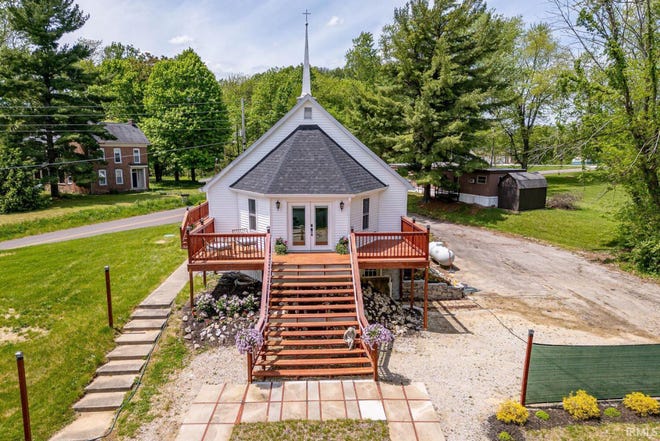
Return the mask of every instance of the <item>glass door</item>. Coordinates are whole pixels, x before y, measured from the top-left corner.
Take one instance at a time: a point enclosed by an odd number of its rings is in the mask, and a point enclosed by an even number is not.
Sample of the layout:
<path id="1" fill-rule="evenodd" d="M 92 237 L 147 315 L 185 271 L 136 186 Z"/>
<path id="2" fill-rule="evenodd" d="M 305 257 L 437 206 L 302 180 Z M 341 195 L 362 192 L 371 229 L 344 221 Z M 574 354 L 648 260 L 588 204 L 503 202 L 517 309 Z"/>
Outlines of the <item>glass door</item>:
<path id="1" fill-rule="evenodd" d="M 329 242 L 328 205 L 314 205 L 314 242 L 313 247 L 327 247 Z"/>
<path id="2" fill-rule="evenodd" d="M 329 204 L 312 203 L 309 202 L 305 203 L 291 204 L 289 238 L 289 248 L 294 251 L 328 250 L 332 233 L 331 230 Z"/>
<path id="3" fill-rule="evenodd" d="M 292 222 L 291 241 L 291 249 L 308 249 L 306 231 L 307 219 L 306 215 L 307 211 L 306 205 L 299 205 L 297 206 L 293 205 L 291 213 Z"/>

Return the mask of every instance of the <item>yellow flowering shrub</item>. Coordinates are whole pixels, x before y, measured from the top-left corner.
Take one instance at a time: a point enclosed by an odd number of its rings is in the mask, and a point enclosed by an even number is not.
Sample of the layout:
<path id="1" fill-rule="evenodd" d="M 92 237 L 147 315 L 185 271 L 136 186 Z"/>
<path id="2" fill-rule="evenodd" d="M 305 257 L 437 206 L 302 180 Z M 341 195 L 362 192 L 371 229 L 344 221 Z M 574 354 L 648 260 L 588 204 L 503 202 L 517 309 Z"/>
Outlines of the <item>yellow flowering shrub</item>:
<path id="1" fill-rule="evenodd" d="M 514 423 L 520 425 L 526 424 L 529 414 L 528 410 L 523 405 L 511 399 L 509 399 L 501 403 L 496 414 L 497 419 L 505 423 Z"/>
<path id="2" fill-rule="evenodd" d="M 623 400 L 624 406 L 633 411 L 640 416 L 644 417 L 649 415 L 660 414 L 660 403 L 648 395 L 640 392 L 634 392 L 625 396 Z"/>
<path id="3" fill-rule="evenodd" d="M 600 415 L 600 410 L 598 406 L 596 398 L 590 395 L 585 390 L 579 390 L 575 393 L 571 392 L 568 397 L 563 397 L 563 407 L 571 416 L 577 420 L 586 420 L 592 418 L 598 418 Z"/>

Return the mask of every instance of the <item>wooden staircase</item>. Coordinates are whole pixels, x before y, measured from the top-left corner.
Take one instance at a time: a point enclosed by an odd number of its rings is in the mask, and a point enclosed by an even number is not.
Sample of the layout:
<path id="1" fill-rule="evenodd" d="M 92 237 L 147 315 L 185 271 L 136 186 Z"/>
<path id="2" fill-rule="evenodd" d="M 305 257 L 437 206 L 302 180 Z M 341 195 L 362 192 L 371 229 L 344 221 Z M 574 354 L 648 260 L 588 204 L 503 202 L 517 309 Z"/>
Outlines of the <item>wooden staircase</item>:
<path id="1" fill-rule="evenodd" d="M 353 289 L 353 279 L 350 263 L 340 264 L 274 262 L 272 267 L 270 302 L 264 336 L 264 345 L 255 359 L 252 374 L 255 379 L 290 378 L 310 378 L 347 376 L 356 377 L 373 375 L 374 371 L 370 355 L 360 342 L 360 332 Z M 356 335 L 353 348 L 349 348 L 342 336 L 349 327 L 355 328 Z"/>

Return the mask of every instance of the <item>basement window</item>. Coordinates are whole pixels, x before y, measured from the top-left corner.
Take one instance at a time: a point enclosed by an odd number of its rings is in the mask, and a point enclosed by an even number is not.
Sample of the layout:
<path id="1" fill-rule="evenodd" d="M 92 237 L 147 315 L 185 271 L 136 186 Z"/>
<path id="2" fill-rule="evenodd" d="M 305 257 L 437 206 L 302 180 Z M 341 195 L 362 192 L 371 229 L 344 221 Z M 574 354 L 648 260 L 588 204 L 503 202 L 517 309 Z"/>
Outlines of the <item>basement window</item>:
<path id="1" fill-rule="evenodd" d="M 304 110 L 304 119 L 312 119 L 312 108 L 310 107 L 305 107 Z"/>

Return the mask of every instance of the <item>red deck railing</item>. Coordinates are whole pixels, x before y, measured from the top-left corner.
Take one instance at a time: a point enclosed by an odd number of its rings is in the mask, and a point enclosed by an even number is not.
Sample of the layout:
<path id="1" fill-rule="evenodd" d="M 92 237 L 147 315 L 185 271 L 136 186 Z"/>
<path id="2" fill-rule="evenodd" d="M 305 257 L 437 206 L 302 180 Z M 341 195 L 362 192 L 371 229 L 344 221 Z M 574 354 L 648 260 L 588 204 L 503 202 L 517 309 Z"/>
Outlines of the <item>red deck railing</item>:
<path id="1" fill-rule="evenodd" d="M 358 255 L 356 243 L 356 233 L 351 233 L 349 247 L 352 277 L 354 289 L 354 299 L 356 307 L 356 313 L 360 331 L 360 335 L 364 337 L 365 329 L 369 324 L 364 312 L 364 308 L 362 292 L 358 259 Z M 378 363 L 377 348 L 371 349 L 360 338 L 360 344 L 367 352 L 373 371 L 373 377 L 374 381 L 378 381 Z"/>
<path id="2" fill-rule="evenodd" d="M 354 233 L 356 242 L 357 252 L 358 258 L 363 259 L 428 259 L 429 253 L 428 249 L 430 237 L 430 231 L 426 228 L 420 226 L 412 219 L 401 217 L 401 232 L 384 232 L 374 233 L 360 232 Z"/>
<path id="3" fill-rule="evenodd" d="M 184 215 L 180 229 L 180 235 L 181 245 L 184 249 L 187 245 L 187 236 L 186 234 L 189 226 L 194 227 L 200 220 L 208 218 L 209 214 L 209 209 L 207 200 L 199 205 L 192 207 L 188 207 Z"/>
<path id="4" fill-rule="evenodd" d="M 267 240 L 267 233 L 234 233 L 226 234 L 213 232 L 213 222 L 211 218 L 209 223 L 199 227 L 187 235 L 188 243 L 188 254 L 189 264 L 202 261 L 252 260 L 260 260 L 265 258 L 265 252 Z"/>

